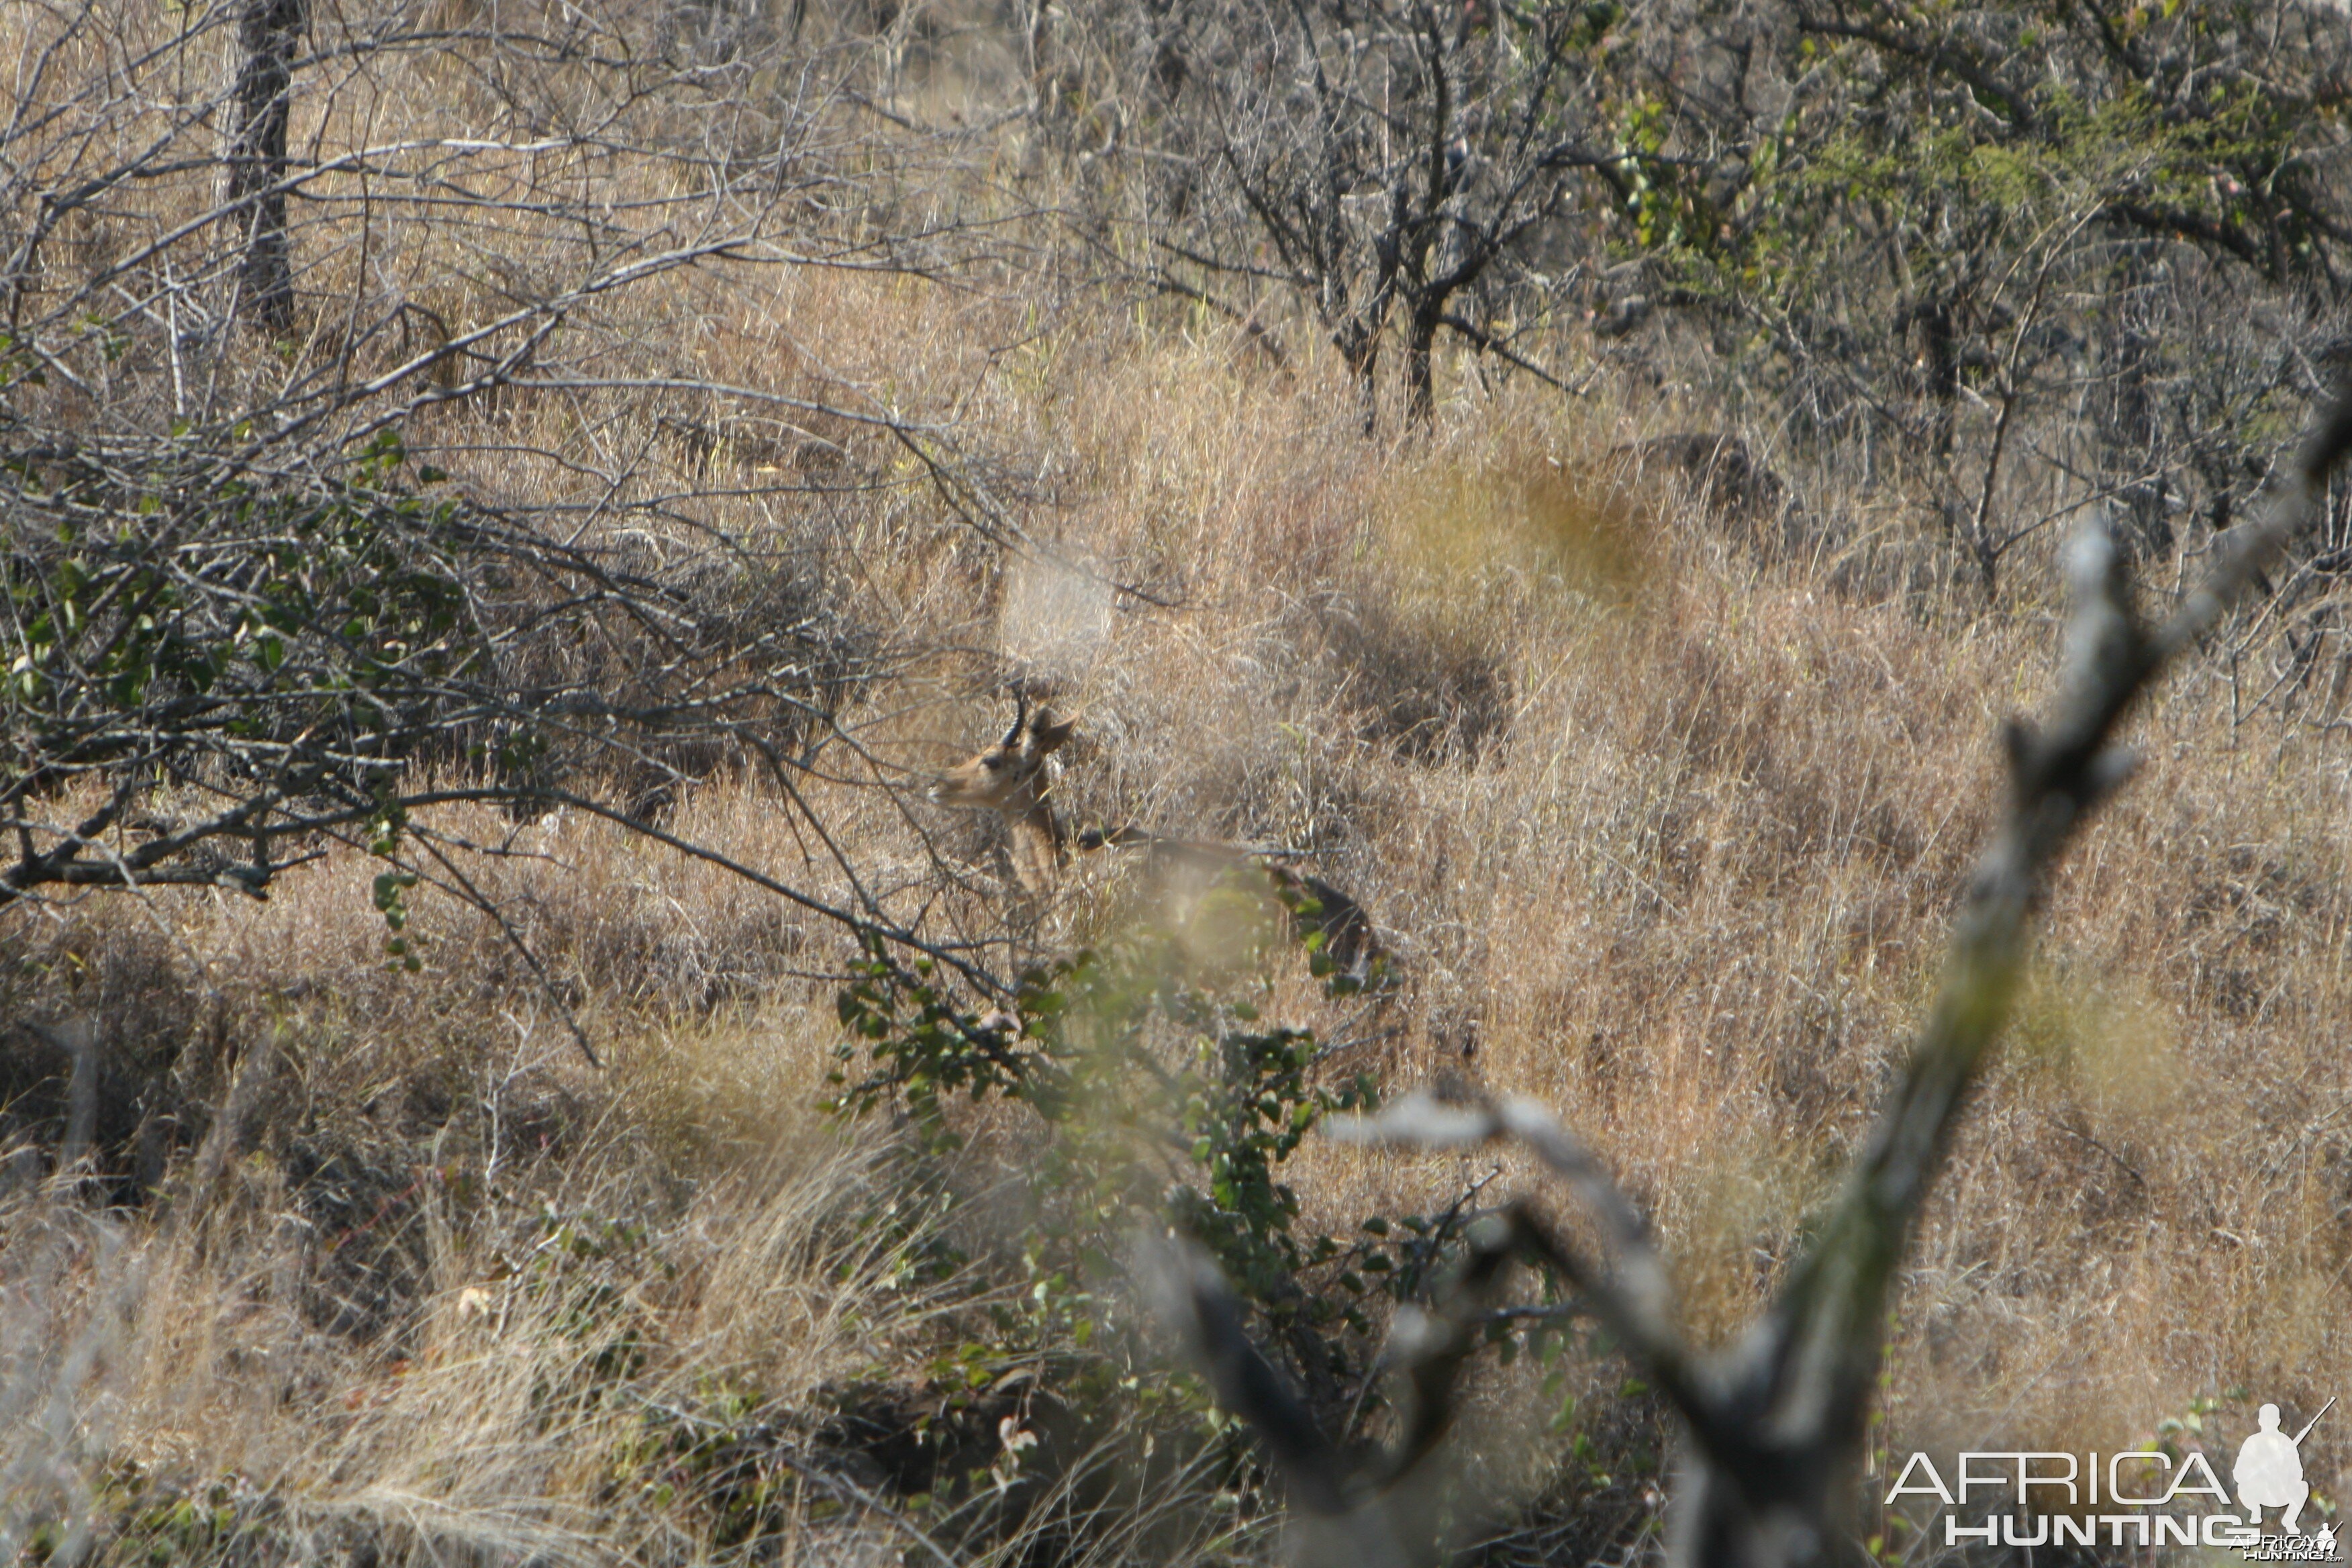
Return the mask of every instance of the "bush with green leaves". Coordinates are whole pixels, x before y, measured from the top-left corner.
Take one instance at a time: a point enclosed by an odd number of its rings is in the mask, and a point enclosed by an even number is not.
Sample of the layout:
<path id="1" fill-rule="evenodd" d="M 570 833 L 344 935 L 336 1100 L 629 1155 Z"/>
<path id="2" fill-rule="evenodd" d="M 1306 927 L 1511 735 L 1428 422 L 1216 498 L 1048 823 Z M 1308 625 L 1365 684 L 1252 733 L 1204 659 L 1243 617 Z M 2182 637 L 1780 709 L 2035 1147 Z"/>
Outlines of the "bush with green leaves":
<path id="1" fill-rule="evenodd" d="M 1004 1007 L 975 999 L 928 960 L 906 961 L 876 938 L 836 997 L 844 1028 L 832 1106 L 843 1117 L 895 1117 L 908 1152 L 903 1182 L 932 1193 L 962 1189 L 976 1215 L 982 1257 L 949 1259 L 945 1270 L 975 1269 L 985 1310 L 930 1364 L 929 1389 L 943 1450 L 958 1425 L 993 1431 L 1007 1377 L 1021 1382 L 1024 1413 L 1047 1405 L 1085 1439 L 1062 1450 L 1125 1444 L 1134 1465 L 1206 1454 L 1253 1498 L 1265 1474 L 1196 1379 L 1168 1364 L 1168 1347 L 1140 1318 L 1131 1269 L 1142 1237 L 1176 1232 L 1213 1256 L 1266 1342 L 1325 1420 L 1361 1437 L 1384 1420 L 1380 1341 L 1390 1304 L 1435 1300 L 1463 1260 L 1481 1183 L 1434 1215 L 1367 1215 L 1350 1237 L 1331 1236 L 1307 1224 L 1284 1166 L 1327 1115 L 1374 1110 L 1378 1093 L 1368 1075 L 1338 1073 L 1314 1031 L 1272 1020 L 1263 967 L 1282 910 L 1243 874 L 1221 893 L 1264 906 L 1250 961 L 1204 974 L 1175 935 L 1146 927 L 1025 972 Z M 1548 1285 L 1549 1307 L 1498 1316 L 1481 1336 L 1505 1349 L 1558 1351 L 1569 1328 Z M 1018 1489 L 1002 1472 L 1021 1457 L 992 1452 L 963 1482 L 1018 1514 Z M 1019 1166 L 1009 1223 L 992 1178 L 1007 1152 Z M 1355 994 L 1360 979 L 1332 971 L 1323 984 L 1334 996 Z M 1297 943 L 1319 959 L 1312 931 Z"/>
<path id="2" fill-rule="evenodd" d="M 1045 1133 L 1031 1156 L 1033 1202 L 1017 1246 L 1032 1288 L 1026 1299 L 1036 1342 L 1087 1342 L 1128 1235 L 1139 1225 L 1172 1226 L 1205 1244 L 1273 1322 L 1365 1333 L 1364 1276 L 1392 1270 L 1394 1248 L 1373 1230 L 1349 1242 L 1299 1232 L 1300 1200 L 1280 1169 L 1326 1113 L 1370 1107 L 1377 1094 L 1369 1076 L 1326 1083 L 1313 1032 L 1266 1020 L 1257 1001 L 1193 978 L 1174 939 L 1144 930 L 1025 972 L 1009 1008 L 980 1008 L 944 980 L 928 960 L 905 961 L 875 940 L 836 1002 L 845 1030 L 835 1109 L 854 1116 L 889 1107 L 903 1114 L 917 1148 L 936 1158 L 961 1145 L 968 1134 L 954 1103 L 1010 1102 L 1041 1123 Z M 1300 1288 L 1300 1277 L 1320 1269 L 1340 1287 L 1336 1296 Z M 1352 977 L 1333 974 L 1326 984 L 1352 988 Z"/>
<path id="3" fill-rule="evenodd" d="M 0 813 L 21 853 L 0 871 L 0 901 L 48 887 L 223 884 L 261 896 L 274 876 L 333 837 L 392 853 L 424 806 L 452 798 L 541 805 L 688 745 L 737 742 L 751 720 L 790 731 L 795 716 L 825 711 L 826 655 L 814 629 L 796 664 L 785 626 L 729 623 L 706 590 L 639 568 L 625 547 L 555 534 L 459 498 L 387 427 L 350 459 L 302 476 L 252 472 L 211 445 L 0 453 L 0 491 L 6 499 L 5 768 L 0 774 Z M 667 657 L 604 668 L 577 650 L 656 645 Z M 82 790 L 88 802 L 72 826 L 50 823 L 55 802 Z M 736 598 L 760 598 L 760 563 L 746 557 Z"/>

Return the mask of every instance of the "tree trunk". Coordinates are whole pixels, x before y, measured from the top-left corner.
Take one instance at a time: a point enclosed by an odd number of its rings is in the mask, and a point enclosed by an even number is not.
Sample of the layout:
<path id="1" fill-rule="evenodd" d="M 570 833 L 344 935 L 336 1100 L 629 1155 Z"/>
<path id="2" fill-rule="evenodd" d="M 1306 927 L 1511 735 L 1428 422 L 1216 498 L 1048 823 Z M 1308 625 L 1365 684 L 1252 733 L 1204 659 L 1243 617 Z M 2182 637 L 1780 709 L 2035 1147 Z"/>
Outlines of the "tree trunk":
<path id="1" fill-rule="evenodd" d="M 1932 452 L 1937 458 L 1948 458 L 1953 449 L 1959 380 L 1959 355 L 1952 301 L 1939 299 L 1917 306 L 1915 315 L 1924 339 L 1927 394 L 1932 402 Z"/>
<path id="2" fill-rule="evenodd" d="M 1997 603 L 2000 549 L 1996 545 L 1987 526 L 1957 499 L 1944 500 L 1940 509 L 1947 531 L 1952 540 L 1966 549 L 1979 574 L 1988 606 Z"/>
<path id="3" fill-rule="evenodd" d="M 1415 310 L 1411 323 L 1405 370 L 1409 424 L 1426 428 L 1433 421 L 1434 405 L 1433 357 L 1433 342 L 1443 312 L 1443 301 L 1433 306 Z"/>
<path id="4" fill-rule="evenodd" d="M 305 19 L 305 0 L 247 0 L 240 26 L 241 60 L 233 101 L 234 121 L 229 153 L 228 200 L 243 243 L 242 289 L 258 321 L 273 333 L 291 329 L 293 299 L 286 225 L 286 195 L 280 185 L 287 165 L 292 68 Z"/>
<path id="5" fill-rule="evenodd" d="M 1375 439 L 1378 433 L 1377 365 L 1379 351 L 1379 328 L 1368 327 L 1359 321 L 1349 321 L 1334 335 L 1336 342 L 1352 376 L 1357 382 L 1362 410 L 1362 435 L 1366 440 Z"/>

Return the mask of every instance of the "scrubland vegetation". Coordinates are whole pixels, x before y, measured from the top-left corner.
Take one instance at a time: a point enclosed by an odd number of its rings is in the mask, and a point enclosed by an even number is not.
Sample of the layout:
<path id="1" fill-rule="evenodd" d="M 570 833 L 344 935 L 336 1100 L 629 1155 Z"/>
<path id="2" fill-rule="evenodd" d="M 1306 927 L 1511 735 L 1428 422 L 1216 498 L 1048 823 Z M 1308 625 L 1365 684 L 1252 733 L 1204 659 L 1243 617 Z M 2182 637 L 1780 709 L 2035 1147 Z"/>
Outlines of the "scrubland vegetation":
<path id="1" fill-rule="evenodd" d="M 0 134 L 0 516 L 8 533 L 7 868 L 0 870 L 0 1555 L 20 1563 L 1251 1563 L 1350 1549 L 1289 1524 L 1283 1478 L 1142 1302 L 1155 1233 L 1196 1237 L 1305 1405 L 1348 1445 L 1411 1429 L 1381 1350 L 1404 1309 L 1439 1310 L 1476 1219 L 1541 1176 L 1519 1152 L 1410 1152 L 1326 1140 L 1318 1122 L 1421 1088 L 1548 1104 L 1650 1217 L 1695 1344 L 1733 1344 L 1817 1232 L 1929 1009 L 1977 855 L 2003 816 L 2002 721 L 2042 708 L 2062 658 L 2061 542 L 2087 520 L 2117 544 L 2154 618 L 2221 556 L 2346 358 L 2343 17 L 2326 6 L 2054 5 L 972 5 L 31 0 L 0 13 L 12 108 Z M 2352 510 L 2332 491 L 2252 599 L 2175 660 L 2123 731 L 2141 765 L 2051 879 L 2028 969 L 1895 1275 L 1853 1533 L 1822 1560 L 1929 1563 L 1947 1549 L 1876 1500 L 1913 1449 L 2233 1451 L 2265 1400 L 2306 1415 L 2352 1388 L 2352 657 L 2342 618 Z M 1494 1563 L 1654 1560 L 1674 1492 L 1674 1412 L 1563 1278 L 1505 1272 L 1435 1456 L 1389 1504 L 1401 1538 Z M 1039 707 L 1076 721 L 1048 795 L 1072 845 L 1058 877 L 1026 876 L 1008 823 L 929 803 L 925 785 Z M 1343 963 L 1297 910 L 1308 875 L 1369 912 L 1380 952 Z M 2352 1495 L 2343 1407 L 2304 1444 L 2314 1523 Z M 1230 868 L 1181 876 L 1145 845 L 1080 848 L 1087 827 L 1230 846 Z"/>

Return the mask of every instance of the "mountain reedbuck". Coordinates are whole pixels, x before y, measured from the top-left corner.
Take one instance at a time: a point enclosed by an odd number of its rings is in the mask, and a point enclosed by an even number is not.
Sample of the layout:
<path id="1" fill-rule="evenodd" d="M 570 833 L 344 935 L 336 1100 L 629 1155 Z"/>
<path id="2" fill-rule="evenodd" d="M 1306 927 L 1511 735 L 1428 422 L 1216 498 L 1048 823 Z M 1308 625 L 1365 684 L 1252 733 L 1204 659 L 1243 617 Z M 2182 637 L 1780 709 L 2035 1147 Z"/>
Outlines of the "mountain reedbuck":
<path id="1" fill-rule="evenodd" d="M 1118 849 L 1140 852 L 1150 881 L 1168 899 L 1192 903 L 1234 872 L 1254 871 L 1263 877 L 1267 891 L 1284 909 L 1301 941 L 1320 937 L 1316 945 L 1336 970 L 1366 981 L 1383 969 L 1384 956 L 1369 916 L 1358 902 L 1337 888 L 1267 852 L 1220 842 L 1168 837 L 1130 826 L 1107 831 L 1090 828 L 1076 836 L 1080 851 Z M 1057 722 L 1044 706 L 1033 711 L 1018 693 L 1015 722 L 998 742 L 943 773 L 927 793 L 934 804 L 997 812 L 1013 835 L 1013 867 L 1024 887 L 1034 895 L 1050 889 L 1066 858 L 1067 838 L 1051 800 L 1048 759 L 1069 740 L 1076 721 Z"/>
<path id="2" fill-rule="evenodd" d="M 1076 721 L 1055 722 L 1048 708 L 1030 711 L 1025 696 L 1016 694 L 1016 718 L 1002 741 L 943 773 L 927 794 L 938 805 L 993 811 L 1003 816 L 1013 837 L 1013 869 L 1025 889 L 1035 894 L 1050 889 L 1066 856 L 1064 833 L 1048 798 L 1052 782 L 1047 760 L 1069 740 Z"/>

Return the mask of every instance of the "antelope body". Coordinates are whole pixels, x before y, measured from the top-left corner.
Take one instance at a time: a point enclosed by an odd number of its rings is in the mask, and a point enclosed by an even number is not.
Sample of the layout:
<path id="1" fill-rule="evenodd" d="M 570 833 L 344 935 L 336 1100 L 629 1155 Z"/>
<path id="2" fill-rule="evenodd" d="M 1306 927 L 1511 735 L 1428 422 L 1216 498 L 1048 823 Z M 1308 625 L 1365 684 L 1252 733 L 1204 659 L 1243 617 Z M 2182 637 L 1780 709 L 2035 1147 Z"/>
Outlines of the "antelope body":
<path id="1" fill-rule="evenodd" d="M 1169 837 L 1128 826 L 1108 832 L 1088 829 L 1078 835 L 1079 849 L 1139 848 L 1155 879 L 1204 887 L 1240 869 L 1253 869 L 1264 877 L 1302 940 L 1318 932 L 1323 939 L 1320 948 L 1341 971 L 1361 975 L 1382 952 L 1369 915 L 1348 893 L 1271 854 L 1228 843 Z"/>
<path id="2" fill-rule="evenodd" d="M 1266 852 L 1227 843 L 1165 837 L 1131 826 L 1110 830 L 1088 829 L 1077 836 L 1077 847 L 1084 853 L 1111 848 L 1140 851 L 1151 879 L 1171 893 L 1196 898 L 1236 870 L 1262 874 L 1271 895 L 1283 905 L 1301 940 L 1320 933 L 1320 950 L 1342 971 L 1363 977 L 1382 954 L 1371 921 L 1359 902 L 1332 885 Z M 1067 858 L 1068 840 L 1052 804 L 1050 758 L 1069 741 L 1076 721 L 1056 721 L 1046 707 L 1032 710 L 1018 695 L 1015 721 L 999 742 L 942 773 L 927 793 L 934 804 L 997 812 L 1005 821 L 1013 839 L 1013 868 L 1024 887 L 1034 895 L 1050 890 Z"/>

